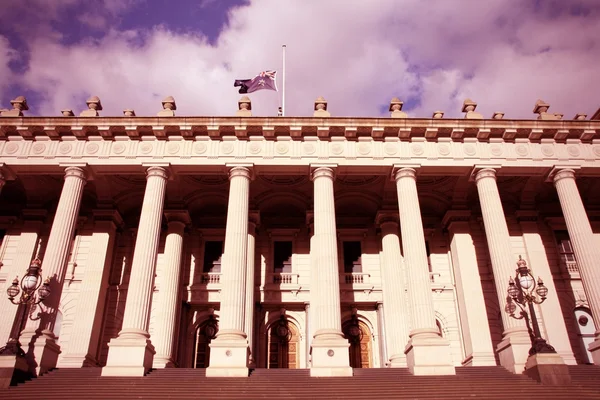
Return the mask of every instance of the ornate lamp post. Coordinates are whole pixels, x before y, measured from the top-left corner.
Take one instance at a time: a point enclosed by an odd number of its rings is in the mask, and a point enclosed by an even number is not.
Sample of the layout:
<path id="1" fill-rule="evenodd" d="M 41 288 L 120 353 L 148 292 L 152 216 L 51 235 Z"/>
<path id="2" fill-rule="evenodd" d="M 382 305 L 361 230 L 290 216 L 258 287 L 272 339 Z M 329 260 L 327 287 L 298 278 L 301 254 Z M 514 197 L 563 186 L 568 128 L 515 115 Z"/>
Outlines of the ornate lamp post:
<path id="1" fill-rule="evenodd" d="M 519 256 L 515 277 L 509 279 L 509 284 L 507 292 L 509 296 L 507 300 L 506 311 L 515 319 L 525 319 L 532 339 L 532 346 L 528 353 L 531 355 L 542 353 L 556 353 L 556 350 L 542 338 L 533 304 L 540 304 L 545 301 L 548 293 L 548 289 L 543 283 L 542 279 L 538 277 L 537 284 L 527 265 L 526 261 Z M 517 310 L 517 306 L 521 309 L 518 316 L 514 314 Z"/>
<path id="2" fill-rule="evenodd" d="M 50 295 L 49 278 L 42 283 L 41 268 L 41 261 L 36 257 L 31 263 L 25 275 L 19 283 L 18 276 L 13 280 L 12 284 L 7 290 L 9 300 L 14 304 L 18 305 L 17 315 L 15 317 L 9 339 L 4 347 L 0 348 L 0 355 L 14 355 L 25 356 L 18 339 L 26 316 L 29 310 L 29 316 L 33 321 L 32 314 L 36 306 Z M 14 299 L 21 293 L 20 299 Z"/>

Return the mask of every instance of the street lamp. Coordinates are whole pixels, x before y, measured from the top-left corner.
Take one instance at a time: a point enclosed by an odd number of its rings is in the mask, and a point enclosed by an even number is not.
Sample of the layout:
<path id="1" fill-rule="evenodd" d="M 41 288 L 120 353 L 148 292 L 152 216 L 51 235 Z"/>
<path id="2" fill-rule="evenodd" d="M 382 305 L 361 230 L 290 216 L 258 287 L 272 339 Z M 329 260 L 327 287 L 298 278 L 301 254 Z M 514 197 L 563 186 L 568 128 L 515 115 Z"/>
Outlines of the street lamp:
<path id="1" fill-rule="evenodd" d="M 527 265 L 526 261 L 519 256 L 515 277 L 509 279 L 508 294 L 506 310 L 514 319 L 525 319 L 532 341 L 532 346 L 529 351 L 529 355 L 541 353 L 556 353 L 556 350 L 542 338 L 533 304 L 542 304 L 546 299 L 548 291 L 541 278 L 538 277 L 537 284 Z M 517 304 L 521 311 L 518 316 L 514 314 L 517 310 Z M 528 307 L 528 313 L 525 307 Z"/>
<path id="2" fill-rule="evenodd" d="M 9 339 L 4 347 L 0 348 L 0 355 L 17 355 L 24 356 L 24 352 L 22 349 L 18 339 L 29 308 L 29 317 L 33 320 L 32 315 L 34 308 L 31 306 L 36 306 L 50 295 L 49 278 L 42 282 L 41 269 L 41 263 L 40 259 L 36 257 L 31 263 L 25 275 L 19 283 L 18 276 L 13 281 L 11 286 L 7 289 L 8 299 L 14 304 L 18 305 L 17 315 L 15 317 Z M 14 299 L 21 294 L 17 300 Z"/>

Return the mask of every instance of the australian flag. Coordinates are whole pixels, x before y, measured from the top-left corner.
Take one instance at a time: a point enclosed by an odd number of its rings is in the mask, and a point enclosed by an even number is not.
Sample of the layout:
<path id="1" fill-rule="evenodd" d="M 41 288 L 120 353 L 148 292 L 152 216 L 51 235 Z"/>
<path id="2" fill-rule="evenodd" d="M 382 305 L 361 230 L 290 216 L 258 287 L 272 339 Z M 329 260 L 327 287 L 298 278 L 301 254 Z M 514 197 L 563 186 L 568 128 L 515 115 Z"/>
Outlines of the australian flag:
<path id="1" fill-rule="evenodd" d="M 267 70 L 260 73 L 252 79 L 245 79 L 235 80 L 234 87 L 240 87 L 239 92 L 241 94 L 250 93 L 254 92 L 258 90 L 265 89 L 277 91 L 276 80 L 276 71 L 272 70 Z"/>

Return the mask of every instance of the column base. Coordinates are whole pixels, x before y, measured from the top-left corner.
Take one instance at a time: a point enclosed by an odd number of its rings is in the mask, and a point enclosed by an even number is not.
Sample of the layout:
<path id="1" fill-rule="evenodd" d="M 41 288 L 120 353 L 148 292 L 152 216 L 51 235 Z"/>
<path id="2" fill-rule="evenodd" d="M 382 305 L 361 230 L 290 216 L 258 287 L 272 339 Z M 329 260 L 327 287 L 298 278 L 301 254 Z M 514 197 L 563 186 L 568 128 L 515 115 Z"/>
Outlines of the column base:
<path id="1" fill-rule="evenodd" d="M 152 368 L 154 369 L 175 368 L 176 366 L 174 362 L 171 358 L 167 357 L 155 356 L 153 360 L 153 363 Z"/>
<path id="2" fill-rule="evenodd" d="M 316 377 L 337 376 L 352 376 L 353 372 L 349 362 L 349 341 L 343 337 L 342 333 L 335 330 L 324 330 L 317 333 L 312 341 L 311 352 L 311 361 L 310 376 Z"/>
<path id="3" fill-rule="evenodd" d="M 44 330 L 40 336 L 33 339 L 33 343 L 30 346 L 30 350 L 33 362 L 30 366 L 30 373 L 33 366 L 35 376 L 40 376 L 56 367 L 60 353 L 60 347 L 56 342 L 56 338 L 52 332 Z"/>
<path id="4" fill-rule="evenodd" d="M 206 377 L 249 377 L 249 367 L 248 363 L 249 355 L 249 349 L 247 340 L 244 333 L 232 334 L 221 332 L 210 344 L 210 364 L 206 371 Z"/>
<path id="5" fill-rule="evenodd" d="M 16 355 L 0 355 L 0 389 L 4 389 L 9 387 L 13 383 L 23 382 L 24 381 L 31 377 L 26 359 L 22 356 Z"/>
<path id="6" fill-rule="evenodd" d="M 407 358 L 407 364 L 410 372 L 414 375 L 455 375 L 456 373 L 451 354 L 449 342 L 440 336 L 436 333 L 424 332 L 421 334 L 412 335 L 406 347 L 405 353 Z"/>
<path id="7" fill-rule="evenodd" d="M 155 354 L 155 350 L 149 339 L 143 336 L 139 337 L 124 337 L 120 336 L 111 340 L 108 345 L 109 349 L 106 366 L 102 368 L 101 376 L 143 376 L 152 368 L 153 358 Z"/>
<path id="8" fill-rule="evenodd" d="M 528 357 L 525 367 L 525 374 L 531 378 L 543 384 L 552 385 L 567 385 L 571 383 L 571 377 L 567 366 L 561 356 L 556 353 L 538 353 Z"/>
<path id="9" fill-rule="evenodd" d="M 592 355 L 592 360 L 595 366 L 596 365 L 600 365 L 600 338 L 597 337 L 589 346 L 588 349 Z"/>
<path id="10" fill-rule="evenodd" d="M 96 360 L 88 354 L 86 355 L 69 354 L 59 358 L 57 366 L 59 368 L 71 368 L 94 367 L 98 367 L 98 364 Z"/>
<path id="11" fill-rule="evenodd" d="M 499 357 L 500 365 L 515 374 L 520 374 L 524 371 L 527 360 L 529 356 L 529 350 L 532 346 L 530 337 L 527 331 L 520 330 L 508 335 L 505 333 L 506 337 L 497 345 L 497 353 Z"/>
<path id="12" fill-rule="evenodd" d="M 407 359 L 405 354 L 401 354 L 403 355 L 396 355 L 392 356 L 386 364 L 387 369 L 388 368 L 406 368 L 407 366 Z"/>
<path id="13" fill-rule="evenodd" d="M 497 364 L 494 354 L 485 352 L 483 353 L 473 353 L 466 358 L 461 362 L 462 366 L 496 366 Z"/>

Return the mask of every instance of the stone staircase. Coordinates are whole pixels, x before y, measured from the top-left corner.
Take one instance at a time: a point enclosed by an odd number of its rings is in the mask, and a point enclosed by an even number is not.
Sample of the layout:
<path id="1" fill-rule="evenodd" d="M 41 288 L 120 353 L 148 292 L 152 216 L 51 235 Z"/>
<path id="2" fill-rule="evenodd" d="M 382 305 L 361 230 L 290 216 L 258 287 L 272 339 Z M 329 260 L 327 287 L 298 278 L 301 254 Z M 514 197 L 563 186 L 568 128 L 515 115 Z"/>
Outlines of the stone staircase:
<path id="1" fill-rule="evenodd" d="M 501 367 L 458 367 L 456 376 L 413 376 L 405 369 L 354 369 L 354 377 L 310 378 L 309 370 L 265 369 L 254 370 L 248 378 L 206 378 L 204 369 L 166 369 L 154 370 L 144 377 L 100 377 L 100 368 L 57 369 L 37 379 L 0 391 L 0 399 L 70 400 L 123 399 L 326 399 L 495 399 L 535 398 L 547 400 L 556 399 L 600 399 L 600 366 L 569 366 L 573 381 L 571 385 L 558 387 L 544 386 L 523 375 L 513 375 Z"/>

